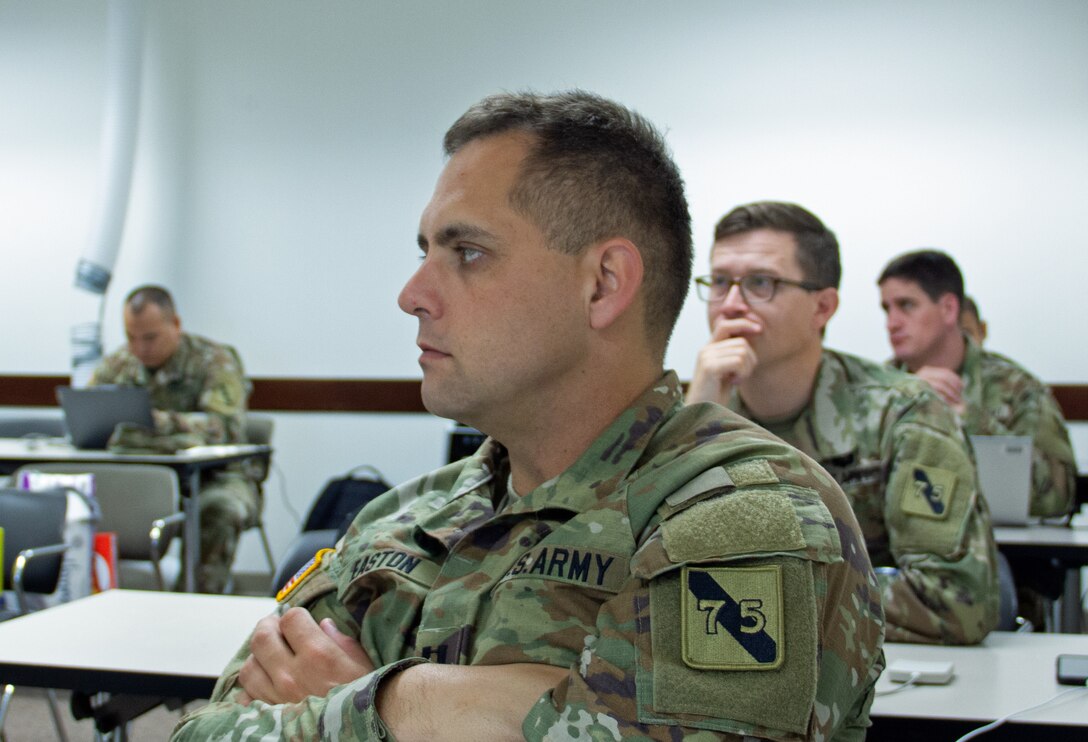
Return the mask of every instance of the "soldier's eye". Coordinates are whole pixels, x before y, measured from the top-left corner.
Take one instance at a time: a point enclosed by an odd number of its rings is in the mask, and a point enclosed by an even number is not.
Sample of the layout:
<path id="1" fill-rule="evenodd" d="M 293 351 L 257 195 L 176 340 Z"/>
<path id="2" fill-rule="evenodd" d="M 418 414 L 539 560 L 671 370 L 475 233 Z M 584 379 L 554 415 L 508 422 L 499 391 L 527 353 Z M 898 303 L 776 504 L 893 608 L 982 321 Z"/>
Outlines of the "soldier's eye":
<path id="1" fill-rule="evenodd" d="M 746 287 L 757 292 L 763 292 L 774 285 L 774 279 L 770 276 L 759 274 L 754 274 L 746 277 L 745 281 Z"/>

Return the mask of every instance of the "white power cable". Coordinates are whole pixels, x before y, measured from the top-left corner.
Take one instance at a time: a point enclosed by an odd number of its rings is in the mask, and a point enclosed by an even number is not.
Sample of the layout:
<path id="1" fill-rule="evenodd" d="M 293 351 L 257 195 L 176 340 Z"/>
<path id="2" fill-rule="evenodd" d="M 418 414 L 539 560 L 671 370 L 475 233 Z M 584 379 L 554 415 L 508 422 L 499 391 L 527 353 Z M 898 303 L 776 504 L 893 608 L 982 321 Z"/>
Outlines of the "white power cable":
<path id="1" fill-rule="evenodd" d="M 897 693 L 907 688 L 916 687 L 916 681 L 920 678 L 922 673 L 918 671 L 911 673 L 907 680 L 897 687 L 882 691 L 876 691 L 875 696 L 885 696 Z"/>
<path id="2" fill-rule="evenodd" d="M 960 737 L 956 742 L 967 742 L 1002 725 L 1011 719 L 1022 714 L 1035 710 L 1052 703 L 1070 694 L 1086 690 L 1088 683 L 1085 683 L 1086 687 L 1074 687 L 1057 694 L 1042 702 L 1026 708 L 1021 709 L 1006 715 L 982 727 L 980 727 Z"/>

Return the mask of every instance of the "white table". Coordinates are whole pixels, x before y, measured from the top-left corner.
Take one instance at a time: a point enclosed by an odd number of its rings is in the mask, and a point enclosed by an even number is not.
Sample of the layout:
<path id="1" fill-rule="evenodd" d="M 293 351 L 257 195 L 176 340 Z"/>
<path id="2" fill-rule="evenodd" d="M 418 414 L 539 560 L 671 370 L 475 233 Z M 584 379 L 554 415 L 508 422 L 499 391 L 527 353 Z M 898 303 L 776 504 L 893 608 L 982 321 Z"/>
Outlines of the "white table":
<path id="1" fill-rule="evenodd" d="M 112 590 L 0 623 L 0 684 L 70 689 L 87 693 L 106 692 L 185 698 L 208 698 L 223 668 L 240 647 L 259 619 L 273 611 L 276 604 L 273 598 L 118 590 Z"/>
<path id="2" fill-rule="evenodd" d="M 183 494 L 185 558 L 185 589 L 193 593 L 200 545 L 199 534 L 199 506 L 197 500 L 200 488 L 200 476 L 205 469 L 220 467 L 233 462 L 256 456 L 269 456 L 272 448 L 268 445 L 240 444 L 192 447 L 170 454 L 124 454 L 101 450 L 77 449 L 61 439 L 0 439 L 0 473 L 8 474 L 25 465 L 40 463 L 69 463 L 156 464 L 170 467 L 177 473 Z"/>
<path id="3" fill-rule="evenodd" d="M 1024 527 L 994 527 L 995 541 L 1002 552 L 1008 556 L 1017 555 L 1032 557 L 1057 559 L 1066 569 L 1061 612 L 1060 628 L 1065 633 L 1082 633 L 1081 577 L 1080 569 L 1088 565 L 1088 528 L 1045 525 L 1032 525 Z"/>
<path id="4" fill-rule="evenodd" d="M 924 685 L 904 689 L 891 695 L 877 696 L 872 709 L 874 729 L 870 739 L 954 739 L 966 731 L 1046 700 L 1073 687 L 1057 684 L 1055 673 L 1057 654 L 1088 654 L 1088 635 L 992 632 L 980 646 L 958 647 L 892 643 L 884 645 L 889 666 L 897 659 L 929 661 L 952 661 L 955 676 L 948 685 Z M 1088 688 L 1083 688 L 1055 703 L 1017 717 L 982 740 L 1020 735 L 1038 739 L 1088 739 Z M 878 682 L 878 692 L 897 687 L 885 674 Z"/>

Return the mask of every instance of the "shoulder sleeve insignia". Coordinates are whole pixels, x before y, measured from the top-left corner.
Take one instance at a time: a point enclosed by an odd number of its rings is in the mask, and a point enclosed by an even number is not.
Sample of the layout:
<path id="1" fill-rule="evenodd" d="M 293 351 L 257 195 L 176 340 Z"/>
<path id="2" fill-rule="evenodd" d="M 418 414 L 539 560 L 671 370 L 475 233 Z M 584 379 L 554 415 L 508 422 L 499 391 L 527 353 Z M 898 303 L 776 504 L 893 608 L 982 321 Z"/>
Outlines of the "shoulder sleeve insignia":
<path id="1" fill-rule="evenodd" d="M 279 591 L 276 596 L 276 600 L 281 603 L 285 601 L 296 588 L 312 573 L 318 568 L 326 555 L 335 551 L 333 548 L 325 548 L 320 550 L 302 567 L 291 577 Z"/>
<path id="2" fill-rule="evenodd" d="M 783 662 L 785 651 L 783 624 L 782 578 L 780 565 L 769 565 L 761 567 L 709 568 L 683 567 L 681 581 L 682 657 L 685 664 L 696 669 L 723 670 L 768 670 L 778 668 Z"/>
<path id="3" fill-rule="evenodd" d="M 957 478 L 955 472 L 916 464 L 912 469 L 909 476 L 905 478 L 900 500 L 902 510 L 906 513 L 944 521 L 948 516 Z"/>

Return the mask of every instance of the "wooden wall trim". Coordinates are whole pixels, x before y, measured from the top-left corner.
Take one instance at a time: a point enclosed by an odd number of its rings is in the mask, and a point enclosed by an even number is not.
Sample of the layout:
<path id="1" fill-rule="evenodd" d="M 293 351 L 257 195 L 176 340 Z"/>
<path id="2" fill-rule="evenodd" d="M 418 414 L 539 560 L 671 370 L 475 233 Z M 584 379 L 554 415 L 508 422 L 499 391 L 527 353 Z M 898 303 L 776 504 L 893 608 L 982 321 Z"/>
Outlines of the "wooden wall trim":
<path id="1" fill-rule="evenodd" d="M 420 379 L 332 379 L 259 377 L 253 379 L 254 390 L 250 403 L 251 409 L 265 411 L 376 413 L 426 413 L 420 397 Z M 25 375 L 0 375 L 0 406 L 56 407 L 55 386 L 69 383 L 69 376 Z M 1053 384 L 1051 388 L 1068 421 L 1088 421 L 1088 384 Z"/>
<path id="2" fill-rule="evenodd" d="M 250 409 L 264 411 L 416 413 L 425 412 L 420 395 L 421 380 L 367 379 L 257 378 L 253 378 L 254 389 L 250 401 Z M 0 376 L 0 406 L 56 407 L 55 386 L 71 383 L 69 376 L 9 376 Z"/>
<path id="3" fill-rule="evenodd" d="M 1067 421 L 1088 421 L 1088 384 L 1052 384 L 1051 389 Z"/>
<path id="4" fill-rule="evenodd" d="M 250 409 L 273 411 L 294 411 L 406 413 L 426 413 L 420 394 L 421 380 L 253 378 L 254 390 L 250 402 Z"/>
<path id="5" fill-rule="evenodd" d="M 70 376 L 64 376 L 0 376 L 0 405 L 7 406 L 53 407 L 57 406 L 55 391 L 56 386 L 70 383 Z"/>

